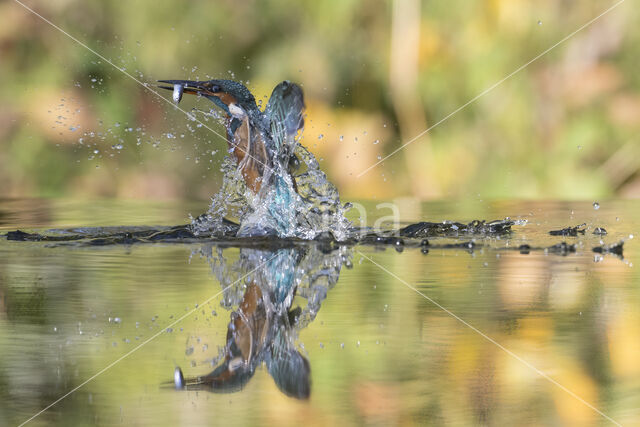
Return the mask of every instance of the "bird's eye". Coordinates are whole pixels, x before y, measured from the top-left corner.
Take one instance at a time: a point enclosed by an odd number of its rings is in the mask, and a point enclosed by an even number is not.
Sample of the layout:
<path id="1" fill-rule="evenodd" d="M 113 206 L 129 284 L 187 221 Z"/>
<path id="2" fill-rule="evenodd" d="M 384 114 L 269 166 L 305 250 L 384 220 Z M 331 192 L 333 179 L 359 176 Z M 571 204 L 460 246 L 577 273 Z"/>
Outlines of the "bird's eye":
<path id="1" fill-rule="evenodd" d="M 221 92 L 221 90 L 220 86 L 216 85 L 213 85 L 211 89 L 211 93 L 212 92 L 214 93 Z"/>
<path id="2" fill-rule="evenodd" d="M 298 157 L 294 154 L 292 154 L 289 159 L 288 165 L 288 170 L 290 174 L 294 174 L 300 167 L 300 161 Z"/>

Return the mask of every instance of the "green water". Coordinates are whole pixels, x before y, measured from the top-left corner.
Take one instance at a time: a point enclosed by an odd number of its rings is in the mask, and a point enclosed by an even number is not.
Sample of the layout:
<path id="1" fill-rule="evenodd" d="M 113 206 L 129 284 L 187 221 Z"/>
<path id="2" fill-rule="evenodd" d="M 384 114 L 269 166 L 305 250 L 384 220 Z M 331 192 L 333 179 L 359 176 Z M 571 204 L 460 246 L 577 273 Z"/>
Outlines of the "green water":
<path id="1" fill-rule="evenodd" d="M 93 247 L 75 246 L 50 247 L 46 242 L 15 242 L 0 238 L 0 425 L 19 425 L 65 395 L 71 393 L 31 420 L 29 425 L 96 425 L 362 424 L 503 425 L 612 424 L 608 417 L 626 426 L 640 423 L 640 250 L 640 202 L 603 200 L 596 211 L 590 202 L 447 202 L 423 204 L 400 200 L 401 221 L 525 218 L 530 222 L 507 239 L 477 240 L 477 250 L 433 249 L 425 256 L 418 248 L 347 247 L 348 258 L 335 285 L 328 290 L 313 321 L 295 331 L 297 350 L 309 361 L 311 388 L 309 400 L 285 396 L 265 367 L 259 367 L 242 391 L 221 394 L 204 391 L 176 391 L 172 384 L 176 365 L 190 378 L 212 371 L 226 342 L 227 326 L 237 305 L 221 306 L 223 287 L 207 256 L 218 253 L 216 245 L 165 243 Z M 79 226 L 130 225 L 178 225 L 207 208 L 205 203 L 162 203 L 48 200 L 0 200 L 0 233 L 16 229 L 41 230 Z M 624 260 L 609 254 L 599 258 L 591 249 L 601 243 L 590 231 L 577 237 L 548 236 L 548 231 L 582 223 L 606 228 L 605 244 L 625 239 Z M 548 246 L 564 241 L 577 244 L 577 251 L 566 256 L 502 250 L 515 245 Z M 222 254 L 231 261 L 240 258 L 242 249 L 227 247 Z M 370 221 L 382 214 L 369 202 Z M 307 303 L 299 295 L 293 305 Z M 230 277 L 241 272 L 229 269 Z"/>

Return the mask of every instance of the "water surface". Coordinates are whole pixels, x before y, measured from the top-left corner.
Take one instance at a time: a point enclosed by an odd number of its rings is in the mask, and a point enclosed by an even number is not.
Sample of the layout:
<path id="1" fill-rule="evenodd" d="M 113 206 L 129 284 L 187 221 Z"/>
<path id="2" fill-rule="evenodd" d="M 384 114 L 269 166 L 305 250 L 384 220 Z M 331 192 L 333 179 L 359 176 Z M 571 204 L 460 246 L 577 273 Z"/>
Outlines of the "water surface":
<path id="1" fill-rule="evenodd" d="M 280 250 L 280 267 L 268 269 L 261 264 L 278 254 L 273 251 L 219 246 L 214 242 L 86 246 L 0 240 L 0 425 L 18 425 L 77 387 L 81 387 L 29 422 L 34 425 L 316 424 L 403 424 L 504 425 L 611 424 L 607 417 L 627 426 L 640 423 L 640 286 L 638 240 L 640 203 L 629 201 L 601 201 L 597 211 L 590 202 L 444 202 L 423 204 L 401 201 L 402 222 L 512 218 L 528 219 L 527 226 L 514 227 L 511 237 L 476 239 L 475 249 L 409 248 L 400 251 L 388 245 L 321 248 L 315 243 Z M 88 202 L 68 200 L 0 200 L 0 233 L 20 229 L 32 231 L 83 226 L 165 226 L 186 223 L 188 213 L 197 214 L 207 208 L 201 203 Z M 299 285 L 295 295 L 273 296 L 270 329 L 287 351 L 286 357 L 266 345 L 254 350 L 256 365 L 241 389 L 174 390 L 174 369 L 179 366 L 187 379 L 208 374 L 223 362 L 228 328 L 249 288 L 245 275 L 263 291 L 282 281 L 281 273 Z M 275 360 L 295 360 L 287 365 L 299 373 L 304 365 L 296 354 L 309 363 L 309 396 L 293 393 L 272 367 Z M 575 245 L 576 251 L 563 255 L 537 251 L 508 250 L 523 245 L 545 248 L 562 242 Z M 625 240 L 623 257 L 593 253 L 592 248 Z M 584 223 L 590 228 L 576 237 L 550 236 L 547 232 Z M 430 240 L 430 244 L 468 242 L 466 237 Z M 371 202 L 369 220 L 384 214 Z M 604 227 L 609 233 L 602 237 L 591 234 L 595 227 Z M 297 383 L 305 378 L 291 374 Z"/>

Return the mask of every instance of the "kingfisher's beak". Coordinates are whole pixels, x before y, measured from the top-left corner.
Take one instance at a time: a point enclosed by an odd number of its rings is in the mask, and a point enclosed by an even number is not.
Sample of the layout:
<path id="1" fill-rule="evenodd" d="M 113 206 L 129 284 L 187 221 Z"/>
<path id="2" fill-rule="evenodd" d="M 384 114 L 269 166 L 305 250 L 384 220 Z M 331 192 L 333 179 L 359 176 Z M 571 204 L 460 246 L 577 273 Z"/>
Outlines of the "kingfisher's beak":
<path id="1" fill-rule="evenodd" d="M 199 95 L 203 96 L 206 95 L 215 95 L 210 89 L 206 87 L 206 82 L 193 81 L 185 80 L 158 80 L 159 84 L 160 83 L 170 84 L 171 86 L 158 85 L 159 88 L 165 89 L 169 90 L 174 91 L 175 85 L 181 85 L 184 93 Z"/>

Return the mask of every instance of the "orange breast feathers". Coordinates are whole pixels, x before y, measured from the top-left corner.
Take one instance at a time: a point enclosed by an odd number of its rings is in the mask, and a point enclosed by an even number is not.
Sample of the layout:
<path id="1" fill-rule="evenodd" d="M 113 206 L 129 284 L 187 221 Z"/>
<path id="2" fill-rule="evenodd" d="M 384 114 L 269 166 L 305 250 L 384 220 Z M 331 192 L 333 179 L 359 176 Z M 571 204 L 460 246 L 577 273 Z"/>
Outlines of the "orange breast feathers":
<path id="1" fill-rule="evenodd" d="M 229 145 L 233 150 L 233 155 L 237 162 L 238 166 L 247 186 L 255 193 L 259 192 L 265 168 L 270 167 L 270 160 L 268 157 L 265 144 L 262 135 L 256 132 L 252 132 L 248 117 L 244 117 L 240 125 L 236 130 L 234 135 L 229 137 Z"/>

